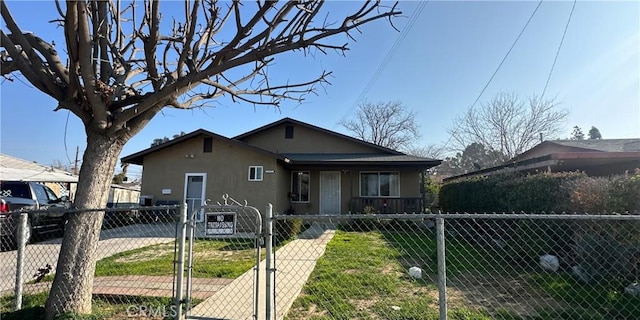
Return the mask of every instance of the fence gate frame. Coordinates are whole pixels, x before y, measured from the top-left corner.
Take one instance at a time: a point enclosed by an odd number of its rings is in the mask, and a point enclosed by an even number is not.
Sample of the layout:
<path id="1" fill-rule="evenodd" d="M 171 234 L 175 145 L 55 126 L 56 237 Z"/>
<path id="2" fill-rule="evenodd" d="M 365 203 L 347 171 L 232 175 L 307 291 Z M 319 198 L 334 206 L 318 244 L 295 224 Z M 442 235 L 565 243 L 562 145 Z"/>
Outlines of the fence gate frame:
<path id="1" fill-rule="evenodd" d="M 235 231 L 239 212 L 247 217 L 255 219 L 255 228 L 250 239 L 254 240 L 255 262 L 253 269 L 253 318 L 258 319 L 259 300 L 261 248 L 265 239 L 264 230 L 265 224 L 261 212 L 256 208 L 248 205 L 247 201 L 240 203 L 225 193 L 222 197 L 222 202 L 218 202 L 214 205 L 207 204 L 208 200 L 200 207 L 194 208 L 192 212 L 187 213 L 187 203 L 183 204 L 179 223 L 180 227 L 178 234 L 178 252 L 175 259 L 174 286 L 176 288 L 173 299 L 176 313 L 176 319 L 188 318 L 191 306 L 191 298 L 194 256 L 193 247 L 196 236 L 197 223 L 203 224 L 205 238 L 220 239 L 232 239 L 236 236 Z M 207 215 L 217 213 L 234 214 L 233 234 L 206 234 Z M 204 221 L 197 220 L 199 214 L 203 217 Z M 184 284 L 184 274 L 186 270 L 186 284 Z"/>

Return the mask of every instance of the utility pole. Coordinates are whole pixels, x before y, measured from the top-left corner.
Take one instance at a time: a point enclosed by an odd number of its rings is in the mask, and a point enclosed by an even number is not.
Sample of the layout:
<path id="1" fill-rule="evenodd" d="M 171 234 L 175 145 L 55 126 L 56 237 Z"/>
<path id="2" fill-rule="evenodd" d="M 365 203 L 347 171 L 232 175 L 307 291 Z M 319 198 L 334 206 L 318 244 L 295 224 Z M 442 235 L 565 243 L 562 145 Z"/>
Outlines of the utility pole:
<path id="1" fill-rule="evenodd" d="M 78 145 L 76 149 L 75 160 L 73 170 L 73 174 L 76 175 L 78 174 L 78 165 L 79 147 Z"/>

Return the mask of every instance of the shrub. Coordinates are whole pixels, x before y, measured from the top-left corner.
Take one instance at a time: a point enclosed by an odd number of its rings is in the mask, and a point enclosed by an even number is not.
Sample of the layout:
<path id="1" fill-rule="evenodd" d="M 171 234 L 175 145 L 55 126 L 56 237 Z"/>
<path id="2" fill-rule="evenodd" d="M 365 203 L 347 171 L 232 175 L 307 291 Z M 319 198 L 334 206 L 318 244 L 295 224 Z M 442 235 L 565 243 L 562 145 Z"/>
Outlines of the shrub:
<path id="1" fill-rule="evenodd" d="M 593 279 L 629 279 L 640 276 L 640 253 L 640 223 L 625 221 L 554 221 L 534 220 L 526 221 L 504 220 L 479 220 L 472 223 L 453 221 L 452 225 L 458 233 L 473 243 L 490 243 L 492 239 L 507 240 L 506 254 L 514 260 L 528 266 L 536 264 L 539 256 L 547 253 L 559 256 L 564 267 L 578 266 Z M 581 173 L 545 173 L 525 175 L 506 174 L 472 179 L 446 184 L 441 188 L 440 202 L 444 210 L 451 212 L 525 212 L 529 213 L 554 212 L 572 212 L 598 214 L 632 212 L 640 210 L 640 174 L 608 177 L 588 177 Z"/>
<path id="2" fill-rule="evenodd" d="M 281 243 L 295 238 L 302 228 L 303 220 L 299 219 L 291 218 L 292 219 L 277 220 L 274 226 L 275 240 L 274 246 L 280 245 Z"/>

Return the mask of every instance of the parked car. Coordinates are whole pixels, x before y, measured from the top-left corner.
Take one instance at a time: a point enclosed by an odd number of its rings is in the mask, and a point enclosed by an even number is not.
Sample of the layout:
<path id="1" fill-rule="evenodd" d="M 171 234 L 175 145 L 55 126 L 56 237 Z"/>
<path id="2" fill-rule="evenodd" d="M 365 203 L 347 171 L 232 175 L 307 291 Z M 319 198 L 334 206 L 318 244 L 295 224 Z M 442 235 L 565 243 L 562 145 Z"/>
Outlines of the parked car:
<path id="1" fill-rule="evenodd" d="M 69 208 L 70 205 L 67 197 L 59 197 L 48 187 L 43 184 L 34 182 L 14 181 L 0 181 L 0 194 L 2 197 L 2 204 L 0 218 L 0 229 L 2 230 L 3 242 L 6 240 L 10 247 L 14 247 L 17 242 L 17 229 L 18 217 L 21 212 L 28 212 L 26 235 L 27 243 L 32 240 L 35 235 L 41 235 L 53 232 L 61 232 L 64 228 L 66 221 L 65 208 Z"/>

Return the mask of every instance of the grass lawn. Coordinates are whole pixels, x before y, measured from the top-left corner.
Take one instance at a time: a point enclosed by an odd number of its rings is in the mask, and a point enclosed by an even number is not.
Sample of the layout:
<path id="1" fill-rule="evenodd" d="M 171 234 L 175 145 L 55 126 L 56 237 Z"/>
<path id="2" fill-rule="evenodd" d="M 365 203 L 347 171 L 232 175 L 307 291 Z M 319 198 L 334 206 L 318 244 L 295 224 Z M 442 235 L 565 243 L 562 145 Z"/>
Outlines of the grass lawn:
<path id="1" fill-rule="evenodd" d="M 435 238 L 432 233 L 417 234 L 413 232 L 353 232 L 337 231 L 300 295 L 287 315 L 286 319 L 438 319 L 438 292 L 435 283 L 437 272 L 437 260 Z M 448 319 L 529 319 L 533 320 L 556 319 L 594 320 L 617 319 L 640 319 L 640 298 L 632 298 L 613 288 L 577 283 L 571 275 L 560 273 L 545 273 L 534 270 L 519 269 L 514 265 L 505 265 L 506 261 L 498 252 L 491 252 L 452 238 L 447 240 L 448 304 Z M 407 269 L 413 265 L 423 268 L 423 279 L 417 280 L 409 277 Z"/>
<path id="2" fill-rule="evenodd" d="M 194 242 L 194 257 L 193 276 L 205 278 L 236 278 L 253 267 L 255 262 L 254 240 L 248 239 L 211 240 L 199 239 Z M 173 242 L 153 245 L 116 254 L 98 261 L 96 267 L 96 276 L 142 275 L 173 276 L 174 246 Z M 93 297 L 93 313 L 90 317 L 81 319 L 121 319 L 126 317 L 127 307 L 135 305 L 153 306 L 160 309 L 165 305 L 168 313 L 171 298 L 158 298 L 123 296 L 109 298 Z M 23 296 L 23 310 L 16 312 L 12 312 L 13 296 L 0 297 L 0 319 L 43 319 L 44 307 L 47 297 L 47 291 L 42 293 Z M 53 275 L 48 275 L 42 281 L 53 281 Z M 147 319 L 163 319 L 163 317 L 143 317 Z M 194 306 L 201 301 L 193 301 Z"/>
<path id="3" fill-rule="evenodd" d="M 402 263 L 403 259 L 402 252 L 390 244 L 380 232 L 351 232 L 337 231 L 334 238 L 328 245 L 325 254 L 318 262 L 302 292 L 287 315 L 287 319 L 438 319 L 437 287 L 428 280 L 415 280 L 408 276 Z M 449 319 L 492 319 L 485 311 L 462 307 L 449 310 Z"/>
<path id="4" fill-rule="evenodd" d="M 212 278 L 236 278 L 254 266 L 255 259 L 254 239 L 209 240 L 200 239 L 194 241 L 194 256 L 193 277 Z M 96 268 L 96 276 L 141 275 L 164 275 L 169 276 L 173 275 L 174 263 L 174 243 L 164 243 L 145 247 L 116 254 L 98 261 Z"/>
<path id="5" fill-rule="evenodd" d="M 132 318 L 128 315 L 136 315 L 142 306 L 153 309 L 143 317 L 134 318 L 136 319 L 145 318 L 143 319 L 157 320 L 164 319 L 164 314 L 170 315 L 172 310 L 171 303 L 171 298 L 127 297 L 126 301 L 117 299 L 95 298 L 94 296 L 92 307 L 93 311 L 92 315 L 86 316 L 76 316 L 70 315 L 57 318 L 60 320 L 110 320 Z M 47 292 L 30 295 L 24 295 L 23 300 L 23 309 L 17 312 L 12 312 L 4 307 L 0 308 L 0 312 L 2 320 L 45 320 L 44 304 L 47 298 Z M 13 306 L 13 296 L 5 296 L 0 298 L 0 306 Z"/>

